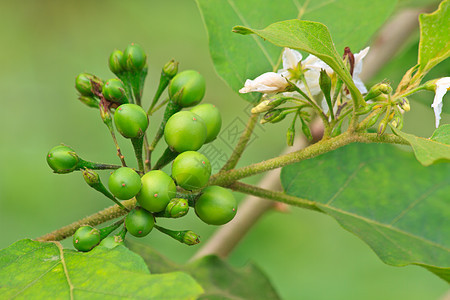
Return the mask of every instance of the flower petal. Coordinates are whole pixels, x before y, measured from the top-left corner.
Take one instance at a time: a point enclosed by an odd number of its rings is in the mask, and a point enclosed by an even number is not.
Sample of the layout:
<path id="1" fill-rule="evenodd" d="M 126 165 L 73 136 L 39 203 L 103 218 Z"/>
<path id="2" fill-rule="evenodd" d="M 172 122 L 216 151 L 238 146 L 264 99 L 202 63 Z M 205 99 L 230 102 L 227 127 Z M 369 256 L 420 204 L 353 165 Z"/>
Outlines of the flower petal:
<path id="1" fill-rule="evenodd" d="M 272 72 L 268 72 L 259 76 L 253 80 L 247 79 L 245 83 L 243 88 L 238 91 L 241 93 L 257 92 L 266 93 L 274 93 L 284 91 L 288 85 L 288 83 L 284 77 L 279 74 Z"/>
<path id="2" fill-rule="evenodd" d="M 443 104 L 443 98 L 447 91 L 450 87 L 450 77 L 445 77 L 436 81 L 436 88 L 434 100 L 432 105 L 431 106 L 434 110 L 436 122 L 435 124 L 438 129 L 441 117 L 441 116 Z"/>
<path id="3" fill-rule="evenodd" d="M 302 56 L 301 53 L 295 50 L 288 48 L 284 48 L 284 50 L 282 56 L 283 66 L 283 70 L 291 69 L 295 69 L 300 61 L 302 60 Z"/>

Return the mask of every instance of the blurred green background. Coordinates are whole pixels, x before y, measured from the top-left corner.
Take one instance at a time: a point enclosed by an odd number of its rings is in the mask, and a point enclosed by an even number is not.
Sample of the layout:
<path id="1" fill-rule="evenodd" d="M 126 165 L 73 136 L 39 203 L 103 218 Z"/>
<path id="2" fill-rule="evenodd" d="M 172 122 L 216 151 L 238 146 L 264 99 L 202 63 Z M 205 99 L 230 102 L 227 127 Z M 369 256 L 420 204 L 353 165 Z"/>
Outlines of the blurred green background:
<path id="1" fill-rule="evenodd" d="M 107 66 L 107 58 L 114 48 L 124 49 L 131 41 L 141 44 L 148 53 L 149 71 L 144 97 L 148 103 L 155 90 L 161 68 L 171 57 L 179 61 L 181 70 L 196 69 L 205 76 L 207 83 L 206 102 L 214 103 L 222 110 L 225 127 L 246 122 L 249 106 L 226 86 L 215 73 L 208 51 L 207 38 L 194 0 L 142 1 L 2 1 L 0 7 L 0 34 L 2 41 L 0 60 L 1 115 L 0 122 L 0 226 L 1 230 L 0 249 L 19 239 L 34 238 L 93 213 L 112 204 L 86 186 L 80 174 L 54 175 L 46 164 L 45 155 L 50 148 L 62 142 L 74 148 L 82 158 L 99 162 L 118 163 L 113 143 L 97 112 L 79 103 L 74 87 L 74 77 L 81 72 L 91 72 L 104 79 L 113 78 Z M 413 266 L 398 268 L 384 265 L 364 243 L 343 229 L 332 219 L 324 215 L 293 208 L 289 213 L 269 212 L 253 229 L 232 254 L 229 261 L 236 266 L 241 266 L 251 259 L 270 277 L 283 299 L 440 299 L 449 287 L 446 283 L 424 269 Z M 285 147 L 284 131 L 287 124 L 282 123 L 256 128 L 256 136 L 239 165 L 256 162 L 275 156 Z M 433 132 L 434 116 L 430 107 L 433 95 L 429 93 L 422 98 L 423 103 L 411 100 L 412 111 L 406 115 L 405 131 L 428 137 Z M 153 231 L 149 237 L 138 241 L 151 245 L 173 260 L 180 262 L 187 261 L 198 248 L 185 246 Z M 391 78 L 395 82 L 416 60 L 417 43 L 412 39 L 392 66 L 384 69 L 375 79 Z M 174 229 L 193 229 L 206 240 L 216 228 L 201 223 L 191 212 L 186 219 L 160 223 Z M 120 143 L 129 163 L 135 164 L 130 143 L 120 137 Z M 226 144 L 234 137 L 224 136 L 214 144 L 228 156 L 231 151 Z M 159 124 L 159 116 L 150 121 L 153 133 Z M 448 74 L 449 64 L 434 73 Z M 449 123 L 448 114 L 442 121 Z M 252 178 L 249 182 L 256 182 L 258 178 Z M 106 182 L 108 172 L 103 175 Z"/>

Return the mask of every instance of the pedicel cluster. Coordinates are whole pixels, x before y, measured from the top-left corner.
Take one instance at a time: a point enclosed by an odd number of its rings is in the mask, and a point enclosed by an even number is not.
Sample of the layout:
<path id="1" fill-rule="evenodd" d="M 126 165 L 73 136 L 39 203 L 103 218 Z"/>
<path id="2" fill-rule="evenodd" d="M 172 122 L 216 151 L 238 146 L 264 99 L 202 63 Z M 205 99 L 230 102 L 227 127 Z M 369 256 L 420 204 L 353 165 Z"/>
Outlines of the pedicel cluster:
<path id="1" fill-rule="evenodd" d="M 211 165 L 207 157 L 197 151 L 205 144 L 215 140 L 220 131 L 222 122 L 220 111 L 216 106 L 208 103 L 199 104 L 205 95 L 205 80 L 201 74 L 193 70 L 178 72 L 178 63 L 172 60 L 163 66 L 157 90 L 146 112 L 142 105 L 143 89 L 148 70 L 147 56 L 140 45 L 130 44 L 124 51 L 114 50 L 108 60 L 109 69 L 118 77 L 104 80 L 92 74 L 82 73 L 76 77 L 75 87 L 79 94 L 79 100 L 88 106 L 98 110 L 102 120 L 111 134 L 121 165 L 96 163 L 82 159 L 73 149 L 65 145 L 57 145 L 47 153 L 47 163 L 55 173 L 62 174 L 80 171 L 88 185 L 113 201 L 126 212 L 126 216 L 108 227 L 98 229 L 88 225 L 79 227 L 73 235 L 73 246 L 80 251 L 89 251 L 98 245 L 111 248 L 123 242 L 127 233 L 137 237 L 143 237 L 149 234 L 154 228 L 187 245 L 194 245 L 200 242 L 198 235 L 190 230 L 171 230 L 157 225 L 158 218 L 180 218 L 188 213 L 189 207 L 193 207 L 197 216 L 207 224 L 222 225 L 233 219 L 237 210 L 236 200 L 230 191 L 220 186 L 207 186 L 211 175 Z M 134 150 L 138 168 L 128 166 L 116 138 L 116 130 L 125 138 L 130 140 Z M 165 107 L 163 118 L 152 141 L 148 139 L 146 132 L 150 125 L 148 120 L 158 109 Z M 163 136 L 167 146 L 161 157 L 152 166 L 152 153 Z M 113 170 L 109 178 L 107 187 L 102 183 L 98 174 L 95 170 Z M 170 175 L 161 170 L 164 166 L 172 162 Z M 159 100 L 167 89 L 168 99 Z M 117 234 L 111 235 L 117 228 L 121 228 Z M 132 199 L 136 200 L 126 201 L 125 206 L 121 201 Z"/>

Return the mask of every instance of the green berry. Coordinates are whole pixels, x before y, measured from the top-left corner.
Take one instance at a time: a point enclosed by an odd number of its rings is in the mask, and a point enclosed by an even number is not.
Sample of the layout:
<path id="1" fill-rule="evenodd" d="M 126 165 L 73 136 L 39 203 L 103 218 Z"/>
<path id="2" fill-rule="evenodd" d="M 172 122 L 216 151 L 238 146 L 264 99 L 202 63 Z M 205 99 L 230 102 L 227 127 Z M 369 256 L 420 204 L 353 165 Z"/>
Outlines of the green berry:
<path id="1" fill-rule="evenodd" d="M 138 138 L 142 137 L 144 133 L 148 126 L 148 120 L 146 112 L 139 106 L 135 104 L 123 104 L 116 109 L 114 116 L 114 121 L 117 129 L 124 137 L 129 138 Z"/>
<path id="2" fill-rule="evenodd" d="M 139 191 L 141 187 L 141 179 L 139 175 L 132 169 L 127 167 L 121 167 L 113 172 L 109 178 L 108 186 L 112 194 L 119 199 L 123 200 L 127 200 L 133 198 Z"/>
<path id="3" fill-rule="evenodd" d="M 164 129 L 164 136 L 167 143 L 171 148 L 177 152 L 182 152 L 191 150 L 194 151 L 199 149 L 204 143 L 206 139 L 207 131 L 205 122 L 197 115 L 189 111 L 183 111 L 176 113 L 169 118 Z"/>
<path id="4" fill-rule="evenodd" d="M 141 71 L 145 66 L 147 57 L 143 49 L 140 45 L 133 43 L 129 44 L 123 53 L 123 55 L 122 64 L 127 71 Z"/>
<path id="5" fill-rule="evenodd" d="M 131 235 L 138 237 L 144 237 L 150 233 L 154 226 L 154 218 L 152 214 L 144 209 L 140 207 L 136 207 L 136 208 L 129 212 L 125 220 L 125 224 L 126 228 Z"/>
<path id="6" fill-rule="evenodd" d="M 169 85 L 169 89 L 168 89 L 170 98 L 177 104 L 182 107 L 188 107 L 193 106 L 197 104 L 203 99 L 205 92 L 205 79 L 201 74 L 196 71 L 192 70 L 187 70 L 177 74 L 172 80 Z"/>
<path id="7" fill-rule="evenodd" d="M 79 93 L 83 96 L 93 96 L 94 94 L 92 88 L 93 88 L 92 84 L 92 80 L 93 81 L 101 85 L 102 85 L 102 80 L 94 75 L 87 73 L 80 73 L 76 78 L 75 83 L 75 87 Z"/>
<path id="8" fill-rule="evenodd" d="M 194 151 L 187 151 L 178 155 L 174 161 L 172 165 L 172 176 L 178 185 L 187 190 L 194 190 L 199 189 L 203 187 L 208 183 L 211 173 L 211 166 L 209 160 L 202 154 L 198 152 Z"/>
<path id="9" fill-rule="evenodd" d="M 62 145 L 58 145 L 53 148 L 48 152 L 47 157 L 47 162 L 49 166 L 53 169 L 55 173 L 61 173 L 59 174 L 69 173 L 77 169 L 78 165 L 80 159 L 74 151 L 74 150 L 66 146 Z"/>
<path id="10" fill-rule="evenodd" d="M 108 65 L 110 69 L 113 73 L 117 75 L 122 73 L 123 71 L 124 73 L 124 67 L 122 63 L 123 59 L 123 52 L 119 50 L 114 50 L 111 54 L 108 61 Z"/>
<path id="11" fill-rule="evenodd" d="M 172 198 L 167 206 L 166 205 L 165 212 L 166 216 L 173 218 L 178 218 L 183 216 L 187 214 L 189 210 L 188 200 L 180 198 L 173 198 L 173 200 Z"/>
<path id="12" fill-rule="evenodd" d="M 202 118 L 206 125 L 207 130 L 207 134 L 205 143 L 209 143 L 215 139 L 219 133 L 222 125 L 222 120 L 221 115 L 219 110 L 214 104 L 204 103 L 193 107 L 190 111 L 196 114 Z"/>
<path id="13" fill-rule="evenodd" d="M 103 96 L 108 100 L 114 102 L 121 104 L 122 103 L 127 103 L 128 101 L 126 95 L 125 88 L 122 82 L 118 79 L 114 78 L 115 79 L 111 79 L 107 80 L 103 86 L 102 91 Z"/>
<path id="14" fill-rule="evenodd" d="M 78 228 L 76 232 L 74 233 L 73 238 L 73 244 L 76 249 L 80 251 L 86 252 L 91 250 L 93 248 L 100 243 L 100 234 L 99 230 L 90 226 L 83 226 L 79 228 Z"/>
<path id="15" fill-rule="evenodd" d="M 158 170 L 154 170 L 147 173 L 141 178 L 142 183 L 142 187 L 140 191 L 136 196 L 137 201 L 142 207 L 151 212 L 159 212 L 164 210 L 172 198 L 174 198 L 176 194 L 176 186 L 172 178 L 162 171 Z"/>
<path id="16" fill-rule="evenodd" d="M 234 197 L 230 191 L 224 188 L 217 186 L 210 186 L 205 188 L 201 196 L 196 200 L 195 207 L 195 211 L 198 217 L 203 221 L 208 224 L 215 225 L 222 225 L 228 222 L 233 219 L 236 213 L 237 209 L 237 203 Z"/>

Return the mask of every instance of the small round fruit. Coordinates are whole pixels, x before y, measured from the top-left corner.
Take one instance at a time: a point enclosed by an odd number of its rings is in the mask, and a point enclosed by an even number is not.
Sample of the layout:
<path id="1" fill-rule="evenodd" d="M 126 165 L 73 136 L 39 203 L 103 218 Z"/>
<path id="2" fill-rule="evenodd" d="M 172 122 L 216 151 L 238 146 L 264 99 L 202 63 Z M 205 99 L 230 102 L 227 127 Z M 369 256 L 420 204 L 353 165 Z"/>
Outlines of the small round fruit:
<path id="1" fill-rule="evenodd" d="M 91 250 L 93 248 L 100 243 L 100 234 L 99 230 L 90 226 L 83 226 L 79 228 L 78 228 L 76 232 L 74 233 L 73 238 L 73 244 L 76 249 L 80 251 L 86 252 Z"/>
<path id="2" fill-rule="evenodd" d="M 125 88 L 122 82 L 118 79 L 113 78 L 115 79 L 110 79 L 105 82 L 102 89 L 102 93 L 105 98 L 106 99 L 110 101 L 115 102 L 120 104 L 129 102 L 128 101 L 126 95 Z"/>
<path id="3" fill-rule="evenodd" d="M 176 104 L 180 105 L 182 107 L 188 107 L 193 106 L 197 104 L 203 99 L 205 92 L 205 79 L 201 74 L 196 71 L 192 70 L 187 70 L 177 74 L 172 80 L 169 85 L 169 89 L 168 89 L 170 98 L 174 100 Z"/>
<path id="4" fill-rule="evenodd" d="M 129 212 L 125 220 L 125 226 L 129 233 L 134 236 L 139 237 L 143 237 L 149 234 L 154 226 L 154 218 L 152 214 L 144 209 L 140 207 L 136 207 L 136 208 Z"/>
<path id="5" fill-rule="evenodd" d="M 109 178 L 108 186 L 112 194 L 119 199 L 123 200 L 127 200 L 133 198 L 139 191 L 141 187 L 141 179 L 139 175 L 132 169 L 127 167 L 121 167 L 113 172 Z"/>
<path id="6" fill-rule="evenodd" d="M 210 186 L 205 188 L 202 195 L 198 198 L 195 204 L 195 211 L 198 217 L 203 221 L 208 224 L 213 225 L 222 225 L 227 223 L 233 219 L 236 213 L 237 209 L 237 203 L 234 197 L 230 191 L 224 188 L 217 186 Z"/>
<path id="7" fill-rule="evenodd" d="M 124 66 L 122 65 L 123 57 L 123 52 L 119 50 L 114 50 L 111 54 L 108 61 L 108 65 L 111 71 L 115 74 L 121 74 L 124 70 Z"/>
<path id="8" fill-rule="evenodd" d="M 199 116 L 189 111 L 181 111 L 171 116 L 167 122 L 164 131 L 164 136 L 167 143 L 172 149 L 179 153 L 190 150 L 194 151 L 199 149 L 204 143 L 206 138 L 207 130 L 205 123 Z"/>
<path id="9" fill-rule="evenodd" d="M 93 96 L 94 94 L 92 90 L 92 82 L 90 81 L 94 81 L 101 85 L 102 84 L 102 80 L 94 75 L 87 73 L 81 73 L 76 77 L 75 82 L 75 87 L 80 94 L 84 96 Z"/>
<path id="10" fill-rule="evenodd" d="M 196 114 L 202 118 L 206 125 L 207 131 L 207 135 L 205 143 L 209 143 L 215 139 L 219 133 L 222 125 L 222 120 L 221 115 L 219 110 L 214 104 L 204 103 L 193 107 L 190 111 Z"/>
<path id="11" fill-rule="evenodd" d="M 189 207 L 188 200 L 180 198 L 173 198 L 166 207 L 165 210 L 166 215 L 171 217 L 172 218 L 178 218 L 183 216 L 187 214 L 189 210 Z"/>
<path id="12" fill-rule="evenodd" d="M 187 190 L 194 190 L 199 189 L 203 187 L 208 183 L 211 173 L 211 165 L 208 159 L 202 154 L 198 152 L 194 151 L 187 151 L 178 155 L 174 161 L 172 165 L 172 176 L 177 184 L 178 185 Z"/>
<path id="13" fill-rule="evenodd" d="M 124 137 L 129 138 L 138 138 L 142 137 L 144 133 L 148 126 L 148 120 L 146 112 L 139 106 L 135 104 L 123 104 L 117 108 L 114 115 L 114 121 L 117 129 Z"/>
<path id="14" fill-rule="evenodd" d="M 143 49 L 140 45 L 133 43 L 132 43 L 124 50 L 123 55 L 122 64 L 126 70 L 131 71 L 138 71 L 142 70 L 145 66 L 147 57 Z"/>
<path id="15" fill-rule="evenodd" d="M 53 169 L 55 173 L 59 173 L 61 174 L 65 173 L 69 173 L 75 170 L 78 166 L 79 158 L 72 148 L 62 145 L 58 145 L 53 148 L 48 152 L 47 157 L 47 162 L 49 166 Z"/>
<path id="16" fill-rule="evenodd" d="M 175 197 L 176 193 L 176 186 L 172 178 L 162 171 L 158 170 L 154 170 L 145 174 L 141 179 L 142 183 L 142 187 L 140 191 L 136 196 L 138 203 L 145 209 L 151 212 L 159 212 L 164 210 L 171 199 Z"/>

